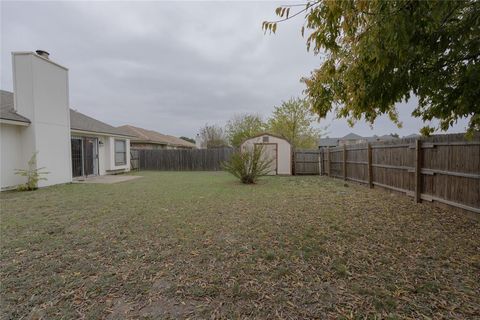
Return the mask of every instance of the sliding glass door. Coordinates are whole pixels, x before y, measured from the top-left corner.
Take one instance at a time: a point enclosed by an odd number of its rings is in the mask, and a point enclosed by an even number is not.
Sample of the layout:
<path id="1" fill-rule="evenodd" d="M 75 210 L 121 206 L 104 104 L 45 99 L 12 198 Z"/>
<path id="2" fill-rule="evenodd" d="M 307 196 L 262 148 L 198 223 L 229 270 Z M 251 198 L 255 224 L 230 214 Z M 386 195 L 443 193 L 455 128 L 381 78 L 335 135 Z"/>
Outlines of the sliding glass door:
<path id="1" fill-rule="evenodd" d="M 83 140 L 82 138 L 78 138 L 72 137 L 71 140 L 71 146 L 72 168 L 72 176 L 75 177 L 83 176 Z"/>
<path id="2" fill-rule="evenodd" d="M 72 137 L 71 140 L 72 162 L 72 176 L 75 177 L 97 175 L 98 173 L 98 139 L 90 137 Z"/>

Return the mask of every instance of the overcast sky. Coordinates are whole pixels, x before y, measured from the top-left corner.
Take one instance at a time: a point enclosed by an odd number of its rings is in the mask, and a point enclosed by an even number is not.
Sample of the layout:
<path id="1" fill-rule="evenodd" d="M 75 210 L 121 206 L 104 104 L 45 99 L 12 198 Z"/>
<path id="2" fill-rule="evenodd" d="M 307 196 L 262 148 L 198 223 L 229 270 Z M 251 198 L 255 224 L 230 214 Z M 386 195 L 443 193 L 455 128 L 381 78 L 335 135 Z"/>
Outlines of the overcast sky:
<path id="1" fill-rule="evenodd" d="M 305 41 L 300 34 L 300 19 L 280 26 L 276 35 L 265 35 L 261 29 L 262 20 L 274 19 L 274 10 L 281 3 L 269 2 L 146 2 L 142 3 L 114 2 L 7 2 L 1 1 L 1 89 L 12 91 L 11 51 L 48 50 L 51 59 L 69 68 L 71 108 L 115 126 L 129 124 L 173 135 L 194 137 L 200 127 L 206 123 L 223 125 L 236 113 L 258 113 L 268 118 L 274 106 L 293 96 L 300 96 L 304 87 L 299 81 L 302 76 L 306 76 L 321 63 L 320 57 L 306 51 Z M 361 135 L 380 135 L 395 132 L 403 136 L 418 132 L 423 122 L 409 117 L 416 101 L 398 105 L 404 128 L 400 129 L 384 118 L 378 120 L 372 129 L 362 122 L 350 129 L 344 120 L 333 120 L 333 115 L 320 121 L 319 127 L 328 126 L 328 136 L 342 136 L 351 131 Z M 461 121 L 451 132 L 463 132 L 467 121 Z"/>

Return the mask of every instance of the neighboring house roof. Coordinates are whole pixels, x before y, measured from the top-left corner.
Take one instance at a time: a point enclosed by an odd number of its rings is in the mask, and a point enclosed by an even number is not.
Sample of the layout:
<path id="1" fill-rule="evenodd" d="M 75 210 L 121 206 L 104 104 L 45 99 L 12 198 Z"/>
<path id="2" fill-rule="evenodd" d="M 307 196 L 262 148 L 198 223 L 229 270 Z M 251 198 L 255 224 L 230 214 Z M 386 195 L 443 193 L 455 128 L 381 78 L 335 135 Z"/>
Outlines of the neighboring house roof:
<path id="1" fill-rule="evenodd" d="M 398 139 L 398 138 L 391 135 L 390 135 L 386 134 L 388 135 L 383 135 L 379 137 L 378 136 L 378 141 L 385 141 Z"/>
<path id="2" fill-rule="evenodd" d="M 388 134 L 380 136 L 363 137 L 353 133 L 350 133 L 345 136 L 341 138 L 330 138 L 328 137 L 319 139 L 319 146 L 322 147 L 333 146 L 337 146 L 339 143 L 339 141 L 352 140 L 365 140 L 369 142 L 387 141 L 391 140 L 398 139 L 398 138 Z"/>
<path id="3" fill-rule="evenodd" d="M 91 132 L 123 136 L 130 136 L 122 131 L 112 126 L 83 114 L 77 111 L 70 109 L 70 122 L 71 130 Z M 20 115 L 14 111 L 14 102 L 13 93 L 8 91 L 0 90 L 0 118 L 3 119 L 30 123 L 30 120 L 25 117 Z"/>
<path id="4" fill-rule="evenodd" d="M 363 137 L 353 133 L 350 133 L 345 136 L 339 139 L 340 140 L 353 140 L 366 139 Z"/>
<path id="5" fill-rule="evenodd" d="M 160 133 L 156 131 L 146 129 L 137 127 L 130 125 L 125 125 L 117 128 L 125 133 L 136 137 L 132 139 L 132 142 L 139 142 L 155 144 L 175 146 L 178 147 L 195 148 L 195 144 L 173 136 Z"/>
<path id="6" fill-rule="evenodd" d="M 29 119 L 25 117 L 20 115 L 14 111 L 14 102 L 13 93 L 8 91 L 0 90 L 0 119 L 2 119 L 21 122 L 30 123 Z"/>
<path id="7" fill-rule="evenodd" d="M 418 134 L 411 134 L 404 137 L 405 138 L 416 138 L 421 136 Z"/>
<path id="8" fill-rule="evenodd" d="M 319 145 L 320 147 L 337 146 L 339 138 L 332 138 L 326 137 L 328 138 L 323 138 L 319 139 Z"/>
<path id="9" fill-rule="evenodd" d="M 70 109 L 70 122 L 71 130 L 84 131 L 122 136 L 132 136 L 127 134 L 123 131 L 117 128 L 95 119 L 79 112 L 75 110 Z"/>

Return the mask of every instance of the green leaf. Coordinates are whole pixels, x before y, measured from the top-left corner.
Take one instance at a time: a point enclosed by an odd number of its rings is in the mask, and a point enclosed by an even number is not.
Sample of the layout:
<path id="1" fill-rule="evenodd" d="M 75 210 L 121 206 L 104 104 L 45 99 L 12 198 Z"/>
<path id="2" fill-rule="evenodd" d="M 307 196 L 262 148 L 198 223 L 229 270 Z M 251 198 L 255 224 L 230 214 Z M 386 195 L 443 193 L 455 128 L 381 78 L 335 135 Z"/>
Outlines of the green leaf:
<path id="1" fill-rule="evenodd" d="M 311 73 L 310 77 L 302 79 L 306 86 L 305 92 L 318 116 L 323 117 L 332 110 L 338 117 L 348 118 L 352 124 L 362 118 L 372 124 L 378 116 L 388 115 L 395 124 L 401 125 L 395 110 L 395 104 L 409 99 L 412 93 L 418 98 L 418 106 L 412 115 L 428 123 L 438 119 L 437 127 L 426 131 L 447 130 L 462 118 L 468 119 L 468 132 L 480 131 L 480 71 L 478 37 L 480 30 L 478 19 L 480 15 L 480 2 L 476 0 L 441 1 L 429 0 L 417 1 L 392 0 L 388 1 L 373 0 L 369 1 L 309 1 L 306 5 L 306 22 L 301 28 L 301 36 L 305 36 L 306 28 L 310 31 L 306 41 L 307 50 L 313 49 L 314 54 L 324 53 L 323 64 Z M 290 18 L 289 8 L 278 11 L 283 17 Z M 275 34 L 277 26 L 269 25 L 268 29 Z"/>

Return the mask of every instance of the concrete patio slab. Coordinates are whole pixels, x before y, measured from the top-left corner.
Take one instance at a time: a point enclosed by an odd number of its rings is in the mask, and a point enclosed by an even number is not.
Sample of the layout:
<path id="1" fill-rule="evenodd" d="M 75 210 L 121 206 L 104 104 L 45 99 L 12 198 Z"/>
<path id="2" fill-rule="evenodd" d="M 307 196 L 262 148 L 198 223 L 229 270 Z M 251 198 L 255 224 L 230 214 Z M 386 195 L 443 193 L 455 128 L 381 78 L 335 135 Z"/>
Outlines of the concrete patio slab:
<path id="1" fill-rule="evenodd" d="M 111 184 L 123 182 L 133 180 L 142 177 L 140 176 L 118 175 L 105 175 L 103 176 L 94 176 L 86 178 L 77 178 L 72 181 L 75 183 L 79 183 L 104 184 Z"/>

